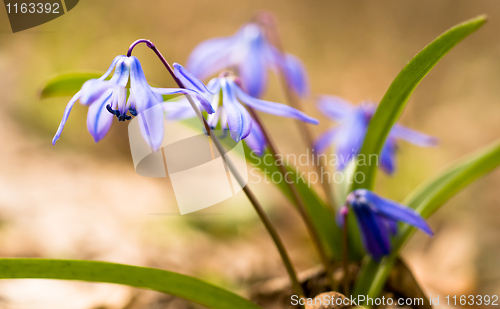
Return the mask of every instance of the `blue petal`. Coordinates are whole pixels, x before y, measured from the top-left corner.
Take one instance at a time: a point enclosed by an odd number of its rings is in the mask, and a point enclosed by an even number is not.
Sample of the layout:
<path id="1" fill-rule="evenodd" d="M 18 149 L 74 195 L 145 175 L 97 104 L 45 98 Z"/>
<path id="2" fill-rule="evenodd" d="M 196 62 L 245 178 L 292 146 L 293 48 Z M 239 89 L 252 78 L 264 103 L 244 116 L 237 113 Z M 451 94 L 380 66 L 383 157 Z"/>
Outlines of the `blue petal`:
<path id="1" fill-rule="evenodd" d="M 286 117 L 300 120 L 306 122 L 314 124 L 319 124 L 318 120 L 309 116 L 304 113 L 293 108 L 287 105 L 257 99 L 247 94 L 242 90 L 232 81 L 227 81 L 232 84 L 233 84 L 233 88 L 236 89 L 236 93 L 239 99 L 248 106 L 260 111 L 278 116 Z"/>
<path id="2" fill-rule="evenodd" d="M 52 144 L 55 145 L 56 141 L 59 139 L 66 122 L 68 118 L 72 108 L 76 101 L 80 98 L 81 94 L 81 91 L 78 91 L 72 98 L 68 103 L 64 111 L 62 119 L 54 137 L 53 136 Z"/>
<path id="3" fill-rule="evenodd" d="M 236 41 L 234 37 L 226 37 L 222 38 L 216 38 L 205 41 L 198 45 L 191 53 L 186 66 L 190 72 L 199 78 L 204 79 L 230 66 L 231 54 L 233 52 Z"/>
<path id="4" fill-rule="evenodd" d="M 382 221 L 372 210 L 368 205 L 353 205 L 352 210 L 353 208 L 356 218 L 361 229 L 361 235 L 365 249 L 371 254 L 374 259 L 378 261 L 381 257 L 390 253 L 391 247 L 390 239 L 387 228 Z"/>
<path id="5" fill-rule="evenodd" d="M 125 87 L 128 82 L 130 70 L 128 61 L 128 57 L 121 56 L 115 58 L 113 62 L 116 66 L 113 76 L 109 81 L 103 81 L 105 75 L 98 79 L 93 79 L 86 82 L 84 84 L 82 87 L 82 95 L 80 101 L 83 105 L 88 105 L 92 103 L 100 97 L 106 91 L 111 88 L 118 86 Z"/>
<path id="6" fill-rule="evenodd" d="M 210 93 L 215 95 L 216 94 L 220 91 L 220 78 L 214 78 L 210 80 L 206 87 L 209 91 Z"/>
<path id="7" fill-rule="evenodd" d="M 122 60 L 127 57 L 123 55 L 119 55 L 113 59 L 112 63 L 107 70 L 99 79 L 99 80 L 103 80 L 106 79 L 113 70 L 116 65 L 118 62 L 118 61 Z"/>
<path id="8" fill-rule="evenodd" d="M 391 235 L 393 236 L 397 234 L 399 227 L 398 229 L 398 224 L 396 221 L 382 217 L 380 217 L 389 231 L 390 231 Z"/>
<path id="9" fill-rule="evenodd" d="M 391 200 L 380 197 L 369 191 L 363 190 L 367 201 L 376 209 L 377 213 L 386 218 L 396 221 L 401 221 L 420 229 L 429 235 L 433 235 L 433 233 L 426 221 L 417 213 L 412 209 L 404 205 L 398 203 Z"/>
<path id="10" fill-rule="evenodd" d="M 135 56 L 129 57 L 130 67 L 130 92 L 133 93 L 136 107 L 137 111 L 140 113 L 149 108 L 161 102 L 163 100 L 157 94 L 153 92 L 148 84 L 143 71 L 141 65 L 139 61 Z"/>
<path id="11" fill-rule="evenodd" d="M 405 140 L 416 145 L 423 147 L 427 147 L 434 146 L 438 143 L 438 139 L 432 136 L 427 135 L 400 125 L 396 124 L 391 130 L 390 135 L 396 138 Z"/>
<path id="12" fill-rule="evenodd" d="M 337 157 L 338 155 L 339 170 L 344 169 L 348 162 L 358 154 L 363 142 L 369 122 L 366 116 L 364 108 L 361 105 L 353 114 L 342 122 L 338 128 L 337 135 L 335 139 L 336 151 Z"/>
<path id="13" fill-rule="evenodd" d="M 393 174 L 396 168 L 396 161 L 397 141 L 391 136 L 389 136 L 386 141 L 382 149 L 380 156 L 380 163 L 381 167 L 386 173 L 390 175 Z"/>
<path id="14" fill-rule="evenodd" d="M 324 132 L 323 134 L 319 136 L 317 140 L 315 142 L 314 148 L 317 153 L 322 153 L 326 151 L 326 150 L 333 142 L 337 133 L 337 129 L 333 128 Z"/>
<path id="15" fill-rule="evenodd" d="M 140 114 L 138 115 L 139 121 L 139 126 L 142 134 L 148 144 L 153 151 L 159 150 L 162 144 L 164 135 L 163 113 L 163 109 L 162 104 L 158 104 L 149 108 Z"/>
<path id="16" fill-rule="evenodd" d="M 286 54 L 284 57 L 284 69 L 287 82 L 290 87 L 302 98 L 308 95 L 309 89 L 308 81 L 307 77 L 307 73 L 303 65 L 298 58 L 290 54 Z"/>
<path id="17" fill-rule="evenodd" d="M 197 103 L 200 103 L 203 108 L 207 113 L 211 114 L 215 111 L 214 110 L 210 103 L 207 99 L 206 97 L 195 91 L 189 89 L 179 88 L 151 88 L 152 91 L 159 94 L 165 95 L 178 94 L 182 94 L 194 96 L 198 101 Z"/>
<path id="18" fill-rule="evenodd" d="M 261 129 L 255 121 L 253 121 L 251 129 L 251 133 L 245 138 L 245 141 L 247 145 L 256 155 L 261 156 L 264 154 L 265 149 L 267 145 L 266 141 Z"/>
<path id="19" fill-rule="evenodd" d="M 340 121 L 345 119 L 349 117 L 355 111 L 355 107 L 345 100 L 340 97 L 334 96 L 320 96 L 317 105 L 319 110 L 328 117 L 334 120 Z"/>
<path id="20" fill-rule="evenodd" d="M 114 117 L 106 108 L 106 104 L 108 106 L 112 93 L 111 89 L 107 91 L 89 107 L 87 117 L 87 128 L 89 132 L 93 137 L 96 142 L 100 141 L 108 132 Z"/>
<path id="21" fill-rule="evenodd" d="M 186 98 L 182 98 L 182 99 L 178 101 L 166 102 L 162 103 L 163 109 L 167 114 L 167 120 L 182 120 L 196 117 L 196 113 Z"/>
<path id="22" fill-rule="evenodd" d="M 183 84 L 185 88 L 198 92 L 204 95 L 210 95 L 212 94 L 202 82 L 187 70 L 181 65 L 177 63 L 173 64 L 174 69 L 174 73 L 178 79 L 180 79 Z"/>
<path id="23" fill-rule="evenodd" d="M 252 41 L 242 60 L 239 64 L 239 73 L 243 86 L 247 93 L 254 97 L 260 97 L 267 83 L 268 74 L 267 71 L 268 66 L 267 43 L 263 37 L 262 38 L 258 37 Z"/>
<path id="24" fill-rule="evenodd" d="M 102 96 L 103 93 L 112 88 L 116 87 L 116 84 L 110 81 L 102 81 L 98 79 L 92 79 L 87 81 L 82 85 L 81 91 L 81 96 L 80 101 L 82 105 L 89 105 Z"/>
<path id="25" fill-rule="evenodd" d="M 238 142 L 246 137 L 250 134 L 252 123 L 253 122 L 248 112 L 244 108 L 238 101 L 236 97 L 235 90 L 232 84 L 231 85 L 228 79 L 224 79 L 221 84 L 223 95 L 222 99 L 224 108 L 227 114 L 228 124 L 231 136 L 236 142 Z"/>

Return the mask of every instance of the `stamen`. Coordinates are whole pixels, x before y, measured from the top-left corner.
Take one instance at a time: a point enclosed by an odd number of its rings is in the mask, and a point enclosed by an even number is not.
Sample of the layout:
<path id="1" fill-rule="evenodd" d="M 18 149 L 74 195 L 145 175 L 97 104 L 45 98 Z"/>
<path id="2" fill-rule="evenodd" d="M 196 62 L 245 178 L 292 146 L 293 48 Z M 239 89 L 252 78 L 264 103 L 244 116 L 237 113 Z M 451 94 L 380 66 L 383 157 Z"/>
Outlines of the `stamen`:
<path id="1" fill-rule="evenodd" d="M 126 113 L 122 114 L 121 113 L 119 110 L 113 110 L 109 104 L 107 106 L 106 104 L 106 109 L 112 114 L 116 116 L 117 116 L 118 120 L 121 121 L 131 120 L 132 117 L 127 115 Z M 134 109 L 133 108 L 134 113 L 131 112 L 132 115 L 136 116 L 137 114 L 136 110 Z"/>
<path id="2" fill-rule="evenodd" d="M 109 104 L 107 105 L 106 106 L 107 111 L 114 115 L 119 116 L 120 112 L 117 110 L 113 110 Z"/>
<path id="3" fill-rule="evenodd" d="M 138 112 L 137 114 L 137 110 L 131 107 L 128 108 L 130 109 L 128 109 L 131 115 L 136 116 L 137 116 Z"/>

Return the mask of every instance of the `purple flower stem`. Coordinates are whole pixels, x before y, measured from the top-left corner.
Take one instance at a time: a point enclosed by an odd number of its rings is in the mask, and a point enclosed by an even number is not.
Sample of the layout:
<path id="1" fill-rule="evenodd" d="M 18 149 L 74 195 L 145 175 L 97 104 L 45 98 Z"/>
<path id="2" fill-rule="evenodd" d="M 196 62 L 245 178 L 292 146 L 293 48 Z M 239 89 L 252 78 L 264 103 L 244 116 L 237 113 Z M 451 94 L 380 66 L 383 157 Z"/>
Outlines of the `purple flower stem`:
<path id="1" fill-rule="evenodd" d="M 267 215 L 264 211 L 260 203 L 254 194 L 250 189 L 248 185 L 244 182 L 234 166 L 223 154 L 225 153 L 223 148 L 217 138 L 213 133 L 211 128 L 195 103 L 189 95 L 186 96 L 191 105 L 202 122 L 207 132 L 213 141 L 222 158 L 242 188 L 274 242 L 277 248 L 291 281 L 293 291 L 300 297 L 304 297 L 306 296 L 302 287 L 297 277 L 296 272 L 282 241 Z M 176 77 L 172 68 L 161 53 L 151 41 L 145 39 L 141 39 L 133 42 L 128 51 L 127 56 L 130 56 L 135 46 L 141 43 L 145 43 L 151 49 L 152 49 L 169 72 L 172 77 L 180 88 L 186 88 L 180 80 Z"/>

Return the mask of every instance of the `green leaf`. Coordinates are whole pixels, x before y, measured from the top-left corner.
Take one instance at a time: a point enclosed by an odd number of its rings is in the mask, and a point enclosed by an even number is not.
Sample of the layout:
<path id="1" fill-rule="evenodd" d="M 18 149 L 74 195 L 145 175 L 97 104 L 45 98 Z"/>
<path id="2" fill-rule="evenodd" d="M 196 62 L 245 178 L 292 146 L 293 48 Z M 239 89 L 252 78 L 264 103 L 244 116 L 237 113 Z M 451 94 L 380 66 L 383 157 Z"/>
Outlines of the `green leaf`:
<path id="1" fill-rule="evenodd" d="M 442 205 L 470 183 L 492 171 L 500 165 L 500 141 L 482 150 L 478 151 L 477 153 L 460 160 L 446 169 L 417 188 L 403 203 L 413 208 L 426 219 L 442 206 Z M 381 292 L 389 274 L 398 256 L 399 251 L 401 250 L 416 229 L 414 227 L 404 224 L 400 230 L 395 240 L 393 249 L 391 254 L 379 263 L 369 258 L 360 274 L 359 279 L 360 282 L 355 290 L 355 295 L 368 295 L 371 297 L 377 297 Z"/>
<path id="2" fill-rule="evenodd" d="M 375 178 L 377 170 L 378 160 L 375 160 L 377 164 L 371 164 L 373 156 L 378 156 L 392 127 L 395 123 L 402 113 L 411 95 L 419 83 L 444 55 L 462 40 L 482 26 L 486 20 L 486 16 L 480 16 L 460 24 L 450 29 L 437 38 L 417 54 L 401 71 L 392 82 L 380 103 L 373 117 L 370 122 L 360 153 L 355 175 L 364 175 L 363 181 L 354 182 L 350 191 L 362 188 L 373 190 Z M 349 216 L 349 239 L 352 247 L 357 248 L 361 246 L 361 242 L 357 225 L 354 216 Z"/>
<path id="3" fill-rule="evenodd" d="M 48 81 L 40 93 L 40 98 L 45 98 L 63 96 L 72 96 L 79 91 L 84 83 L 88 80 L 98 78 L 104 74 L 101 72 L 73 72 L 56 76 Z"/>
<path id="4" fill-rule="evenodd" d="M 0 258 L 0 279 L 21 279 L 26 278 L 71 280 L 112 283 L 153 290 L 179 297 L 198 303 L 209 308 L 226 309 L 240 308 L 245 309 L 259 309 L 260 307 L 240 296 L 195 278 L 173 272 L 152 268 L 140 267 L 113 263 L 94 261 L 69 260 L 36 259 L 30 258 Z"/>
<path id="5" fill-rule="evenodd" d="M 353 190 L 361 188 L 373 189 L 377 166 L 373 164 L 368 164 L 370 155 L 379 154 L 392 127 L 395 123 L 402 113 L 412 93 L 419 83 L 444 55 L 463 39 L 481 27 L 486 21 L 486 16 L 480 16 L 455 26 L 437 38 L 416 55 L 402 70 L 393 81 L 382 99 L 373 117 L 370 122 L 362 148 L 360 152 L 360 157 L 366 159 L 367 164 L 358 165 L 357 172 L 361 172 L 366 177 L 363 182 L 357 182 L 353 184 Z"/>

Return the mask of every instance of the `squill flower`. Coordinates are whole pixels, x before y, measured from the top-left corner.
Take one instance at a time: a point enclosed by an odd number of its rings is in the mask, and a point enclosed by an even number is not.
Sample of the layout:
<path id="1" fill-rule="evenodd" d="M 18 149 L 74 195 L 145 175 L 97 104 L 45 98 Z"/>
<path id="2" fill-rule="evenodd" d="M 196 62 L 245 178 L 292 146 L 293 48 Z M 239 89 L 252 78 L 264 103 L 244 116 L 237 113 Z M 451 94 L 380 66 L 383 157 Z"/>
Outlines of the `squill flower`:
<path id="1" fill-rule="evenodd" d="M 222 129 L 229 129 L 232 138 L 237 142 L 245 138 L 248 146 L 257 153 L 261 154 L 265 147 L 265 139 L 260 128 L 252 118 L 244 106 L 245 105 L 259 111 L 274 115 L 296 119 L 309 123 L 318 124 L 317 120 L 287 105 L 257 99 L 249 95 L 242 90 L 236 77 L 223 73 L 220 77 L 212 79 L 206 86 L 193 75 L 180 65 L 175 62 L 174 67 L 175 74 L 187 88 L 198 91 L 198 95 L 202 96 L 211 101 L 215 112 L 207 117 L 207 122 L 214 129 L 219 122 Z M 195 114 L 185 98 L 179 101 L 164 104 L 169 119 L 183 119 L 195 117 Z"/>
<path id="2" fill-rule="evenodd" d="M 97 79 L 92 79 L 84 83 L 80 91 L 76 93 L 66 106 L 61 122 L 52 142 L 54 144 L 59 138 L 73 106 L 78 99 L 82 105 L 89 106 L 87 117 L 87 129 L 96 142 L 100 141 L 108 132 L 115 115 L 119 121 L 131 120 L 130 112 L 131 116 L 136 116 L 151 107 L 164 101 L 162 95 L 171 94 L 191 94 L 197 97 L 202 107 L 209 113 L 214 112 L 209 102 L 196 92 L 188 89 L 174 88 L 154 88 L 149 86 L 147 82 L 139 60 L 133 56 L 128 57 L 122 55 L 116 57 L 104 75 Z M 153 141 L 154 149 L 158 147 L 163 137 L 162 115 L 157 119 L 146 119 L 151 128 L 149 134 L 156 133 Z M 114 69 L 114 73 L 110 80 L 106 79 Z M 127 85 L 131 85 L 128 92 Z"/>
<path id="3" fill-rule="evenodd" d="M 403 222 L 415 227 L 432 236 L 433 233 L 426 221 L 417 213 L 412 209 L 389 199 L 383 198 L 368 190 L 364 189 L 359 189 L 352 192 L 347 196 L 346 203 L 353 211 L 361 231 L 362 240 L 366 251 L 376 260 L 380 260 L 381 257 L 387 255 L 391 252 L 391 235 L 397 234 L 398 222 Z"/>
<path id="4" fill-rule="evenodd" d="M 280 66 L 284 72 L 287 83 L 299 96 L 305 96 L 308 92 L 307 74 L 301 62 L 295 57 L 289 54 L 282 55 L 274 46 L 268 42 L 261 27 L 254 23 L 249 23 L 241 27 L 237 33 L 231 36 L 210 39 L 201 43 L 192 51 L 187 64 L 187 69 L 197 77 L 201 79 L 205 79 L 218 72 L 224 69 L 231 69 L 236 68 L 241 79 L 243 88 L 247 93 L 253 97 L 260 97 L 264 91 L 268 76 L 268 69 L 276 69 Z"/>
<path id="5" fill-rule="evenodd" d="M 333 96 L 322 96 L 318 103 L 318 108 L 328 117 L 340 123 L 339 125 L 323 133 L 317 140 L 315 144 L 315 150 L 319 152 L 324 152 L 331 144 L 335 145 L 338 158 L 338 167 L 340 170 L 344 169 L 348 162 L 358 154 L 363 143 L 369 123 L 374 114 L 376 109 L 376 105 L 368 102 L 364 102 L 356 106 L 352 105 L 341 98 Z M 381 152 L 380 159 L 381 168 L 387 173 L 392 174 L 395 170 L 396 152 L 398 147 L 397 140 L 401 139 L 416 145 L 423 147 L 434 146 L 437 142 L 436 138 L 426 135 L 397 124 L 395 124 L 392 129 Z"/>

